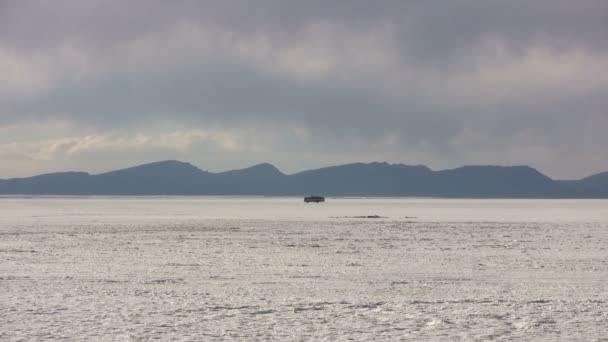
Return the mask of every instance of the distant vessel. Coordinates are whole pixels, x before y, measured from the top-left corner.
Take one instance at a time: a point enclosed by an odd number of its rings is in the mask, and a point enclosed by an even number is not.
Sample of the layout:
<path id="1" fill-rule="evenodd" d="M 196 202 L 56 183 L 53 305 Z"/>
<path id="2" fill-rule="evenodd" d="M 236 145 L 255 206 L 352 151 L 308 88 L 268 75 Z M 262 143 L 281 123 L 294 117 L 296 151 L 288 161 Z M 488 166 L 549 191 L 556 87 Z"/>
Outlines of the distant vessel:
<path id="1" fill-rule="evenodd" d="M 325 200 L 325 198 L 321 196 L 309 196 L 304 198 L 304 202 L 307 203 L 312 202 L 317 203 L 324 202 Z"/>

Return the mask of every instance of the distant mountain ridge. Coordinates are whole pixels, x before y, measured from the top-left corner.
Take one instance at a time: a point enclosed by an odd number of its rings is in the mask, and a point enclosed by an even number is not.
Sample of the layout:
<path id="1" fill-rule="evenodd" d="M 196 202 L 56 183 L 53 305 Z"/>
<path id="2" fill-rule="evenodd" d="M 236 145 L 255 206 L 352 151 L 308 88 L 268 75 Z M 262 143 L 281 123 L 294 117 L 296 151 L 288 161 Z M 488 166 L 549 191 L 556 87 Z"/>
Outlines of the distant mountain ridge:
<path id="1" fill-rule="evenodd" d="M 83 172 L 62 172 L 45 174 L 26 178 L 0 179 L 0 194 L 7 195 L 212 195 L 229 195 L 300 196 L 312 194 L 328 196 L 401 196 L 462 198 L 608 198 L 608 171 L 578 180 L 564 181 L 554 180 L 528 166 L 465 166 L 453 169 L 434 171 L 425 166 L 381 163 L 355 163 L 309 170 L 289 175 L 283 173 L 273 165 L 266 163 L 256 165 L 243 169 L 214 173 L 202 170 L 189 163 L 172 160 L 167 160 L 94 175 Z"/>

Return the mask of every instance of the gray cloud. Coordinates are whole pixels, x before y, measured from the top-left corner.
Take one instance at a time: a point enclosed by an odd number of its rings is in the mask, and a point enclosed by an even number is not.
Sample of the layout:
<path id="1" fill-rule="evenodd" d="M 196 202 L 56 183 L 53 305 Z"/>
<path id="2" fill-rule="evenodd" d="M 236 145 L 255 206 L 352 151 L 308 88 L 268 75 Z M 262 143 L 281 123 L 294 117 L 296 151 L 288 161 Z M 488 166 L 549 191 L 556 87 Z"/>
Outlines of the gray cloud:
<path id="1" fill-rule="evenodd" d="M 26 135 L 30 145 L 10 145 L 11 158 L 19 154 L 19 146 L 29 146 L 21 155 L 27 157 L 37 142 L 50 140 L 27 129 L 37 123 L 68 123 L 73 131 L 106 136 L 160 135 L 187 129 L 230 131 L 234 138 L 251 144 L 258 132 L 259 152 L 226 150 L 221 157 L 203 158 L 197 153 L 206 149 L 195 143 L 177 152 L 151 143 L 148 149 L 131 151 L 150 160 L 165 158 L 174 151 L 180 158 L 225 168 L 257 161 L 271 161 L 289 171 L 339 162 L 382 160 L 411 163 L 425 163 L 438 168 L 470 163 L 530 164 L 555 177 L 577 177 L 608 169 L 608 161 L 601 147 L 606 146 L 608 71 L 608 4 L 604 1 L 511 1 L 507 2 L 449 1 L 283 1 L 181 1 L 176 4 L 159 1 L 108 2 L 95 0 L 47 2 L 9 0 L 0 3 L 0 125 L 13 136 Z M 72 167 L 86 170 L 93 152 L 66 155 Z M 115 147 L 95 150 L 95 157 L 118 155 Z M 57 129 L 55 139 L 66 138 L 69 132 Z"/>

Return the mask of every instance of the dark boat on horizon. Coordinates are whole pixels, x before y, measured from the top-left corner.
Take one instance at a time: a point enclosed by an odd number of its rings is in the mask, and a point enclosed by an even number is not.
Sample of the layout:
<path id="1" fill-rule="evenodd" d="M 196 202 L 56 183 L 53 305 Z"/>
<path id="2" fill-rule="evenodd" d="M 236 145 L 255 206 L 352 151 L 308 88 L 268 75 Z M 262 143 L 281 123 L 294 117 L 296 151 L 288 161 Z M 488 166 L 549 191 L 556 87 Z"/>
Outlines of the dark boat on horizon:
<path id="1" fill-rule="evenodd" d="M 321 196 L 308 196 L 304 198 L 304 202 L 307 203 L 313 202 L 316 203 L 325 202 L 325 198 Z"/>

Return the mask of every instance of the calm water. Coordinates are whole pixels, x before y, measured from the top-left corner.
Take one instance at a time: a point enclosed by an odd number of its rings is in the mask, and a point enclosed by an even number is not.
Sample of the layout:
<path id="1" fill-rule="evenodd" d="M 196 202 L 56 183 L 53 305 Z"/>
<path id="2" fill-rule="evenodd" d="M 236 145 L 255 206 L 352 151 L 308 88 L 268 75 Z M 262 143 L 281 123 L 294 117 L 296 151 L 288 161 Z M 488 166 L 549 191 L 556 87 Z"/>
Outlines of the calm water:
<path id="1" fill-rule="evenodd" d="M 108 340 L 282 340 L 397 340 L 606 341 L 608 328 L 608 200 L 474 200 L 408 199 L 330 199 L 324 204 L 304 204 L 301 198 L 124 198 L 102 197 L 78 198 L 18 198 L 0 197 L 0 340 Z M 376 214 L 382 218 L 358 218 Z"/>
<path id="2" fill-rule="evenodd" d="M 302 198 L 214 197 L 51 197 L 26 198 L 0 197 L 0 222 L 5 224 L 14 220 L 18 222 L 28 221 L 37 222 L 95 222 L 103 220 L 132 221 L 226 219 L 305 220 L 332 220 L 359 216 L 378 215 L 390 220 L 412 220 L 430 222 L 608 222 L 608 200 L 495 200 L 388 198 L 328 198 L 326 203 L 303 203 Z"/>

